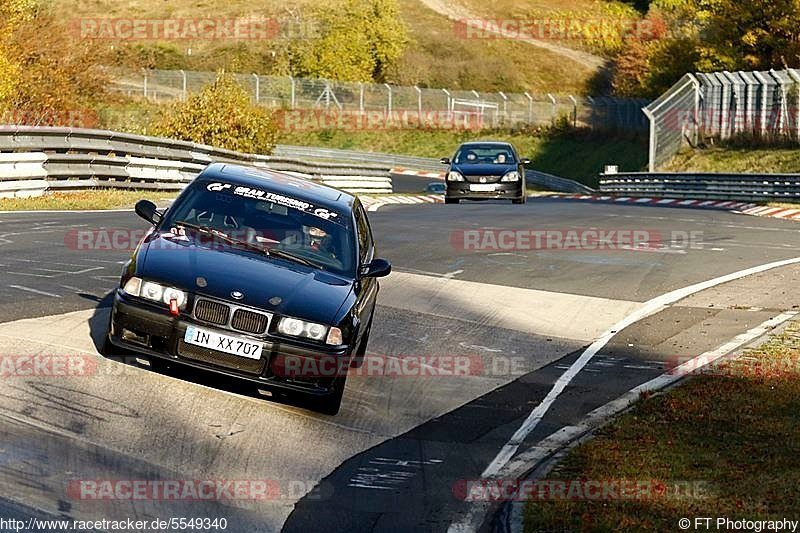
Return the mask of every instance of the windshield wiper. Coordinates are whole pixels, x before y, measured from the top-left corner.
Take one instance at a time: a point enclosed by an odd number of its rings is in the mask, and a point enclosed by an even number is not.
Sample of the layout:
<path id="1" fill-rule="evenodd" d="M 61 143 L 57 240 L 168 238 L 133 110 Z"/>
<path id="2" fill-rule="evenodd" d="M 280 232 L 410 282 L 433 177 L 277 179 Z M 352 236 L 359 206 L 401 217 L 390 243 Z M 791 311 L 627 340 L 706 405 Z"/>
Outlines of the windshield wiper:
<path id="1" fill-rule="evenodd" d="M 299 256 L 281 249 L 272 248 L 268 251 L 268 255 L 282 258 L 314 268 L 323 269 L 321 265 Z"/>
<path id="2" fill-rule="evenodd" d="M 269 255 L 269 251 L 264 248 L 253 243 L 236 239 L 231 237 L 223 232 L 215 229 L 186 222 L 175 222 L 173 226 L 189 229 L 216 237 L 232 245 L 245 247 L 251 250 L 259 252 L 266 255 Z"/>

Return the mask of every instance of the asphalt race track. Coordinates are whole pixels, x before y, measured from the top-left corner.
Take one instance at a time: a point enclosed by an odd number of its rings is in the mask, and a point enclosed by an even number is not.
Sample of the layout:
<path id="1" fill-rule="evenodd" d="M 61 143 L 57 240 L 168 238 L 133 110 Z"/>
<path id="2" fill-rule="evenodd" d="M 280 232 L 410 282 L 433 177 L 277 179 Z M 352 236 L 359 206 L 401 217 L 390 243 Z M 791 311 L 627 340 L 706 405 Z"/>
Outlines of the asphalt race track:
<path id="1" fill-rule="evenodd" d="M 532 197 L 525 206 L 486 202 L 463 205 L 387 205 L 369 214 L 380 256 L 392 261 L 395 272 L 383 281 L 365 367 L 349 378 L 341 413 L 334 418 L 316 414 L 283 399 L 265 400 L 250 390 L 197 373 L 159 367 L 154 371 L 100 357 L 95 349 L 107 324 L 108 298 L 129 252 L 77 245 L 76 232 L 112 229 L 128 235 L 147 226 L 130 211 L 78 213 L 0 213 L 0 345 L 3 358 L 28 355 L 69 356 L 79 363 L 78 371 L 32 376 L 1 373 L 0 404 L 0 502 L 7 515 L 150 520 L 177 517 L 226 517 L 229 531 L 444 531 L 470 509 L 458 492 L 464 481 L 477 479 L 561 376 L 595 338 L 653 298 L 680 288 L 767 263 L 800 256 L 800 233 L 796 222 L 739 215 L 722 211 L 595 204 Z M 800 304 L 788 290 L 800 277 L 800 267 L 790 264 L 699 292 L 617 332 L 574 378 L 519 447 L 524 450 L 563 427 L 578 423 L 588 412 L 662 373 L 677 361 L 696 356 Z M 76 480 L 263 480 L 270 486 L 270 498 L 217 501 L 90 499 L 75 493 Z M 645 249 L 564 250 L 559 248 L 463 250 L 464 230 L 589 230 L 644 230 L 660 238 Z M 388 366 L 410 358 L 428 364 L 468 361 L 468 370 L 458 375 L 438 375 L 434 372 L 371 372 L 370 359 Z"/>

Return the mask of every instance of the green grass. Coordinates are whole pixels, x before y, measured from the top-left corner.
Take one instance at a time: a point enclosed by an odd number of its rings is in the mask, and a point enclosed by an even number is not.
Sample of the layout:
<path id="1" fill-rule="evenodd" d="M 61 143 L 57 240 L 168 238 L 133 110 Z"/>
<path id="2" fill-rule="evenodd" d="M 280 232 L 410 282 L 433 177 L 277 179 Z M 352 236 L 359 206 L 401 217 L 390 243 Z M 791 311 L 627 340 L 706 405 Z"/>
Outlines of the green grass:
<path id="1" fill-rule="evenodd" d="M 574 179 L 591 186 L 596 186 L 598 175 L 606 164 L 616 164 L 623 169 L 643 169 L 647 161 L 647 147 L 644 140 L 604 135 L 581 134 L 541 135 L 527 132 L 442 130 L 405 130 L 367 131 L 324 130 L 315 132 L 284 132 L 279 139 L 279 143 L 395 153 L 437 158 L 451 156 L 460 143 L 473 140 L 490 139 L 512 142 L 523 156 L 532 160 L 531 168 L 563 177 Z"/>
<path id="2" fill-rule="evenodd" d="M 745 354 L 744 358 L 715 365 L 712 371 L 692 377 L 682 385 L 666 393 L 643 399 L 630 411 L 596 433 L 593 438 L 575 449 L 547 477 L 552 480 L 652 480 L 663 484 L 668 496 L 623 501 L 555 500 L 538 499 L 527 503 L 525 511 L 525 531 L 678 531 L 678 519 L 682 517 L 726 517 L 744 519 L 795 519 L 800 503 L 800 493 L 796 485 L 800 470 L 800 367 L 800 323 L 794 322 L 782 334 L 774 335 L 762 346 Z M 689 497 L 676 497 L 672 487 L 693 487 Z"/>
<path id="3" fill-rule="evenodd" d="M 703 149 L 687 150 L 678 154 L 664 169 L 670 171 L 721 172 L 789 173 L 800 173 L 800 151 L 796 148 L 740 148 L 716 147 Z"/>
<path id="4" fill-rule="evenodd" d="M 177 194 L 163 191 L 133 190 L 102 189 L 98 190 L 64 193 L 55 193 L 37 197 L 23 198 L 0 199 L 0 211 L 41 210 L 87 210 L 133 208 L 134 204 L 140 199 L 148 199 L 157 203 L 174 198 Z"/>

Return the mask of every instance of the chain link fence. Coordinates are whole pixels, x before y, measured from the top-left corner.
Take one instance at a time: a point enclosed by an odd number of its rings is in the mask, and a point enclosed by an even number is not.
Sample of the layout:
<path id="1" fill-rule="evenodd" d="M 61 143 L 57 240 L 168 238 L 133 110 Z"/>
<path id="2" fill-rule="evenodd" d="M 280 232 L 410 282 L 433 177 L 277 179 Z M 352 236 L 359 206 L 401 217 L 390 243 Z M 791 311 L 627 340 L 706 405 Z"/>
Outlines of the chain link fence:
<path id="1" fill-rule="evenodd" d="M 370 117 L 379 122 L 381 117 L 435 127 L 491 128 L 548 125 L 559 119 L 569 121 L 574 125 L 606 131 L 647 131 L 647 120 L 641 109 L 649 100 L 620 98 L 597 98 L 567 95 L 468 91 L 426 88 L 293 77 L 267 76 L 252 74 L 235 74 L 236 80 L 249 91 L 254 102 L 267 106 L 287 110 L 313 110 L 331 115 L 348 114 L 352 117 Z M 184 99 L 215 79 L 214 72 L 147 70 L 138 72 L 114 71 L 112 89 L 130 96 L 141 97 L 154 102 L 169 102 Z"/>
<path id="2" fill-rule="evenodd" d="M 778 71 L 722 72 L 687 74 L 660 97 L 645 107 L 644 112 L 650 121 L 650 144 L 649 171 L 654 172 L 660 169 L 685 145 L 696 146 L 699 141 L 710 142 L 737 138 L 746 141 L 750 140 L 768 144 L 800 143 L 800 121 L 797 116 L 800 105 L 800 71 L 792 69 Z"/>

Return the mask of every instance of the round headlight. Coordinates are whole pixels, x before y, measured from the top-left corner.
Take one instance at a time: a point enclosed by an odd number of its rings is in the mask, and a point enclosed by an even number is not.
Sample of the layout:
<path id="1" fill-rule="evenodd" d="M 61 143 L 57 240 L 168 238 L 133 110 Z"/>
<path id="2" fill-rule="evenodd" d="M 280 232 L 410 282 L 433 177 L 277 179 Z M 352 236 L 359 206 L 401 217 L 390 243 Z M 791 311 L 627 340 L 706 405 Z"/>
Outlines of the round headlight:
<path id="1" fill-rule="evenodd" d="M 176 300 L 177 306 L 180 307 L 184 304 L 185 298 L 185 293 L 182 291 L 169 287 L 171 288 L 166 288 L 163 292 L 163 300 L 166 304 L 170 304 L 171 300 Z"/>
<path id="2" fill-rule="evenodd" d="M 142 287 L 141 292 L 142 297 L 153 300 L 161 300 L 163 293 L 163 287 L 155 283 L 149 282 L 145 282 Z"/>
<path id="3" fill-rule="evenodd" d="M 297 319 L 291 318 L 283 318 L 280 322 L 278 328 L 280 332 L 285 334 L 294 336 L 298 336 L 302 334 L 304 325 L 302 321 Z"/>
<path id="4" fill-rule="evenodd" d="M 309 337 L 316 340 L 321 340 L 324 336 L 326 332 L 326 328 L 319 324 L 311 323 L 307 325 L 306 333 Z"/>

